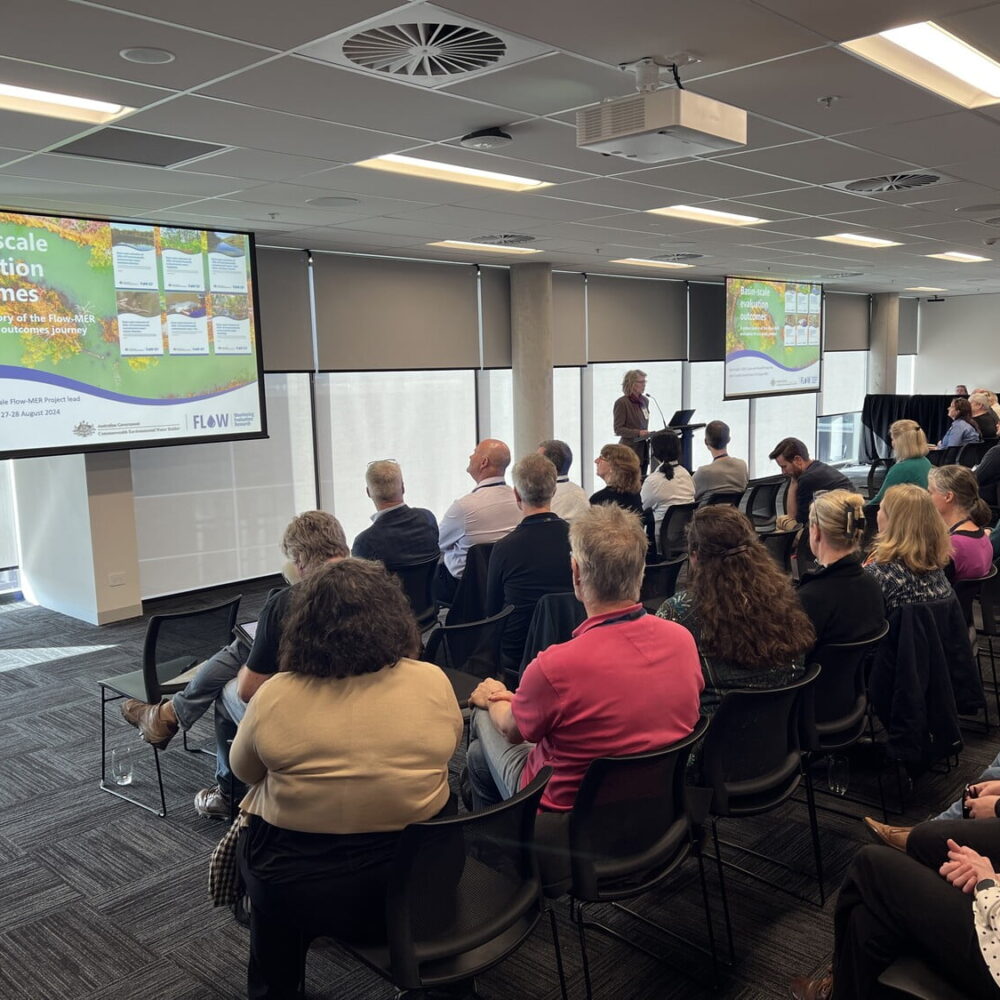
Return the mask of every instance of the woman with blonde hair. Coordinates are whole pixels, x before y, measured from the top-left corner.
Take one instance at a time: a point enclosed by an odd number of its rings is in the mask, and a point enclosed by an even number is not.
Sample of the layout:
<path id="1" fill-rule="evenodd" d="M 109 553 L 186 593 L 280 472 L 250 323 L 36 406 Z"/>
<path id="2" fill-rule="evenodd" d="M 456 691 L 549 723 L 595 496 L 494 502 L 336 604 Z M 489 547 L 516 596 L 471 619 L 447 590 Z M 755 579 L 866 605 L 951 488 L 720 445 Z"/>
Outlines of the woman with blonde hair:
<path id="1" fill-rule="evenodd" d="M 810 505 L 808 527 L 810 545 L 818 564 L 818 569 L 805 574 L 799 584 L 798 598 L 816 631 L 817 645 L 859 641 L 877 633 L 884 619 L 884 607 L 881 589 L 876 581 L 863 570 L 858 549 L 865 528 L 864 501 L 860 495 L 847 490 L 834 490 L 818 494 Z"/>
<path id="2" fill-rule="evenodd" d="M 648 465 L 648 437 L 649 401 L 645 394 L 647 376 L 645 372 L 638 369 L 626 371 L 622 383 L 622 396 L 615 401 L 613 411 L 613 433 L 619 436 L 619 443 L 628 447 L 635 453 L 640 463 L 641 474 L 645 475 Z"/>
<path id="3" fill-rule="evenodd" d="M 590 497 L 590 503 L 594 505 L 614 503 L 641 516 L 643 510 L 642 501 L 639 493 L 641 477 L 638 457 L 631 448 L 620 444 L 606 444 L 595 460 L 596 475 L 608 485 Z"/>
<path id="4" fill-rule="evenodd" d="M 888 489 L 878 513 L 879 534 L 865 568 L 880 585 L 888 614 L 900 606 L 943 599 L 953 592 L 944 571 L 951 559 L 951 547 L 948 533 L 927 491 L 913 484 L 904 484 Z"/>
<path id="5" fill-rule="evenodd" d="M 931 469 L 928 488 L 930 497 L 941 518 L 950 538 L 955 581 L 980 578 L 988 573 L 993 560 L 993 549 L 990 537 L 984 529 L 993 517 L 989 507 L 979 496 L 977 480 L 970 469 L 957 465 L 947 465 Z"/>
<path id="6" fill-rule="evenodd" d="M 894 422 L 890 428 L 890 443 L 896 458 L 895 462 L 888 470 L 880 490 L 869 502 L 873 504 L 881 503 L 886 491 L 893 486 L 905 483 L 911 483 L 927 489 L 928 475 L 932 467 L 930 462 L 926 457 L 929 447 L 924 431 L 914 420 L 902 419 Z"/>

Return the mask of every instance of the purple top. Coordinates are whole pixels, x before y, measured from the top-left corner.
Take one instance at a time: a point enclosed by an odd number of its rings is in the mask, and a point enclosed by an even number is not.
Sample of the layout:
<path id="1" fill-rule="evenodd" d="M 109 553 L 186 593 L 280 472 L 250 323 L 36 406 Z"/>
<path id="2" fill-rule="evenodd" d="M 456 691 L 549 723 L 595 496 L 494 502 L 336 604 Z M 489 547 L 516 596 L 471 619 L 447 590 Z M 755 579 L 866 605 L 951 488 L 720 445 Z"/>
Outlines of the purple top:
<path id="1" fill-rule="evenodd" d="M 974 532 L 956 532 L 951 535 L 951 541 L 956 581 L 981 578 L 989 572 L 993 558 L 993 550 L 989 536 L 980 529 Z"/>

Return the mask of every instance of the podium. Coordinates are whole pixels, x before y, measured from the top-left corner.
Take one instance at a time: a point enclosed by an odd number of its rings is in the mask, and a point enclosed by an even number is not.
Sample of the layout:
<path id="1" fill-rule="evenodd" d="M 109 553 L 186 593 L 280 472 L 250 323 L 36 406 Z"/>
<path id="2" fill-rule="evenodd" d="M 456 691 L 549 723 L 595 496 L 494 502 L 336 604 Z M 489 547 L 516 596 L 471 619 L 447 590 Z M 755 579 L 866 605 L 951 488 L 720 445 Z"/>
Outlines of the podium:
<path id="1" fill-rule="evenodd" d="M 690 472 L 693 472 L 692 463 L 692 436 L 694 431 L 704 428 L 706 423 L 689 423 L 689 424 L 666 427 L 658 431 L 653 431 L 649 433 L 650 447 L 653 439 L 660 434 L 671 432 L 680 436 L 681 440 L 681 455 L 680 464 Z"/>

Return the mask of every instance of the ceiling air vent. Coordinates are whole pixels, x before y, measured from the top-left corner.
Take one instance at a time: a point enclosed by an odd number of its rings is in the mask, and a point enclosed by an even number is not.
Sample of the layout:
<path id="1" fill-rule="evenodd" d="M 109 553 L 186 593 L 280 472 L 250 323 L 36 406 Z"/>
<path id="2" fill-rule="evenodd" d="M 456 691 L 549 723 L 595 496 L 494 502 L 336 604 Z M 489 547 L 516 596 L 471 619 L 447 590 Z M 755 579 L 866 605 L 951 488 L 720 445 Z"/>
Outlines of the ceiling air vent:
<path id="1" fill-rule="evenodd" d="M 902 173 L 851 181 L 838 186 L 844 190 L 859 193 L 882 193 L 896 191 L 902 191 L 919 188 L 938 183 L 941 179 L 940 175 L 929 173 Z"/>
<path id="2" fill-rule="evenodd" d="M 478 71 L 498 63 L 508 48 L 503 40 L 483 29 L 450 23 L 408 23 L 387 25 L 368 29 L 350 37 L 343 43 L 343 50 L 348 59 L 365 69 L 402 77 L 442 77 Z"/>
<path id="3" fill-rule="evenodd" d="M 705 254 L 694 252 L 671 252 L 652 256 L 650 259 L 668 262 L 684 262 L 704 258 Z"/>
<path id="4" fill-rule="evenodd" d="M 497 246 L 515 246 L 533 242 L 536 238 L 535 236 L 523 234 L 503 233 L 505 234 L 497 234 L 473 237 L 468 241 L 474 243 L 479 243 Z"/>

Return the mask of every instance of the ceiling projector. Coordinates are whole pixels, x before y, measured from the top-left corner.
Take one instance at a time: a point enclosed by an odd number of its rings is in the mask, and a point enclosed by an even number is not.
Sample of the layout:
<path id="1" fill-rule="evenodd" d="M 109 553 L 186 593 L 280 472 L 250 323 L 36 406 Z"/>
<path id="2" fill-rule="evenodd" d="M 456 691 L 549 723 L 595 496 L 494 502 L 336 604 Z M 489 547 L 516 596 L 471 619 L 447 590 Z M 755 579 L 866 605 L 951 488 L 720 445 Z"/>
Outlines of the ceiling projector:
<path id="1" fill-rule="evenodd" d="M 747 115 L 745 110 L 678 88 L 664 88 L 607 100 L 577 112 L 577 147 L 645 163 L 655 163 L 738 148 L 747 144 Z"/>

